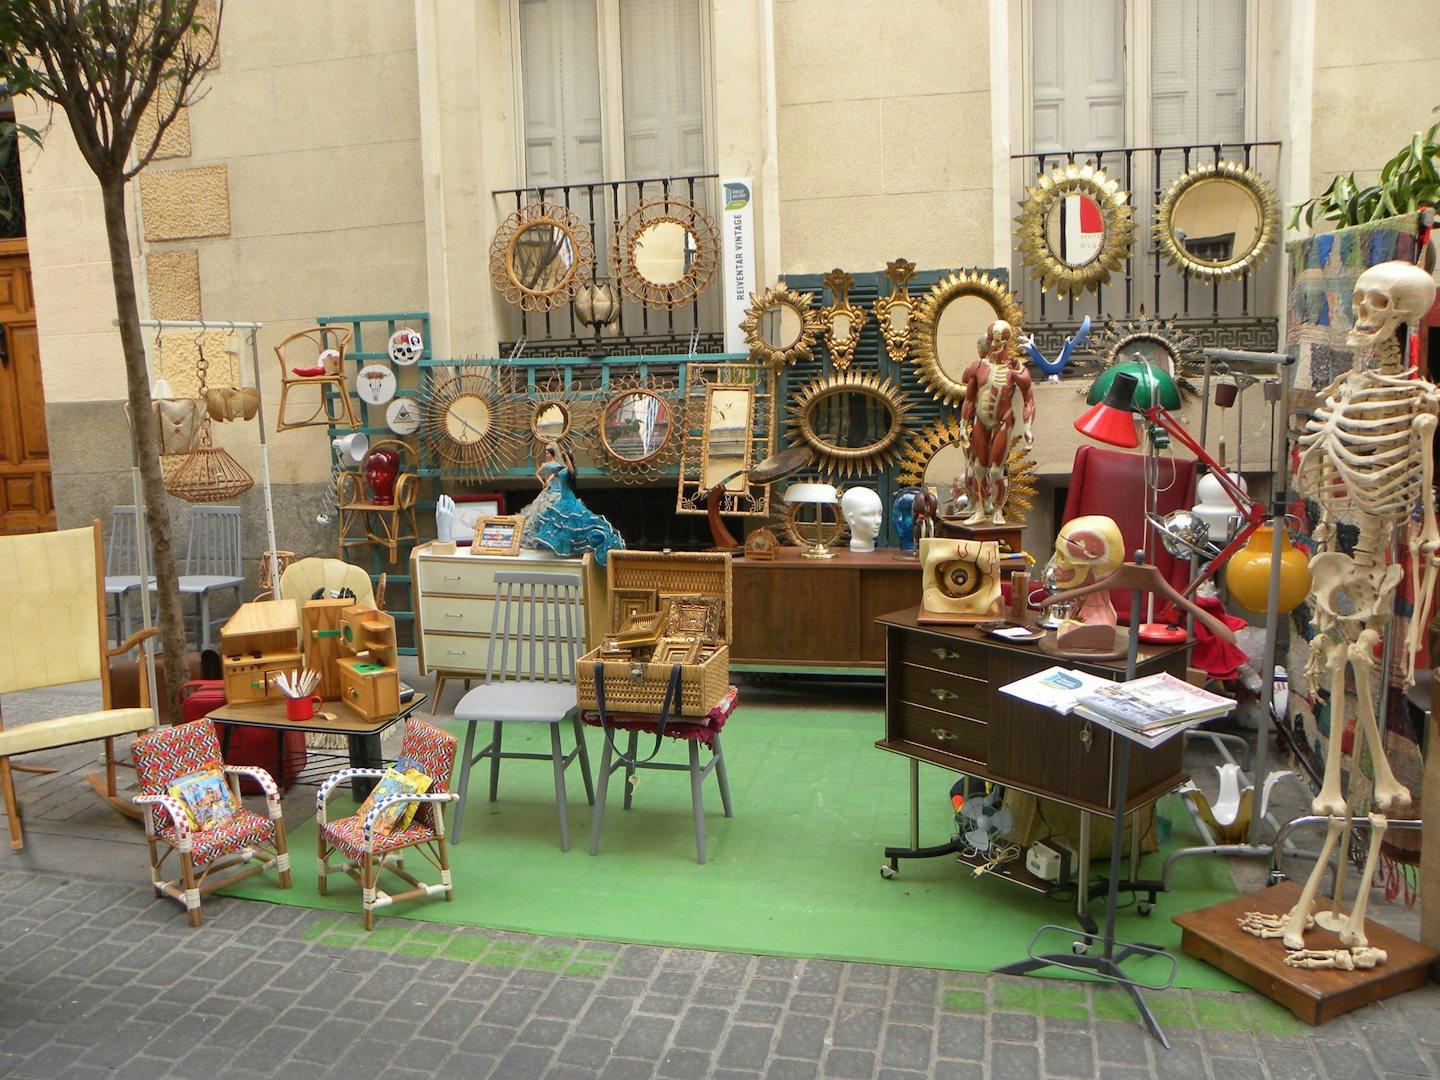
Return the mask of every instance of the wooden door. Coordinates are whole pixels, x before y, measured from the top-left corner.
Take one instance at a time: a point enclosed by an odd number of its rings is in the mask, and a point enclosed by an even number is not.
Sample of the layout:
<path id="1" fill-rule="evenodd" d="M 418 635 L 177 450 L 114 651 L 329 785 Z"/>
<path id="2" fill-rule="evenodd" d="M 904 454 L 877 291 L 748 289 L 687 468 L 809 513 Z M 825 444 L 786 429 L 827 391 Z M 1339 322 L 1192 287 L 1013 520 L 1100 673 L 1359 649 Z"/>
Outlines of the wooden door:
<path id="1" fill-rule="evenodd" d="M 0 349 L 0 534 L 30 533 L 55 529 L 56 523 L 45 420 L 45 408 L 29 261 L 23 240 L 0 241 Z"/>

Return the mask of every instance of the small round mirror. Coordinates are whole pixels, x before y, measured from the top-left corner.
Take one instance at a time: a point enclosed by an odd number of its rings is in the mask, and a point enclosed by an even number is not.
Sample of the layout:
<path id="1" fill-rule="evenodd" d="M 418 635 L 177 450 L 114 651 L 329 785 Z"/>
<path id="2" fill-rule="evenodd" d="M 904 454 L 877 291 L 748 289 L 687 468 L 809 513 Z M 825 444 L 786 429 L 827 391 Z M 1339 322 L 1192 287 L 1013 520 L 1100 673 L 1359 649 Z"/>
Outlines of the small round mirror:
<path id="1" fill-rule="evenodd" d="M 773 350 L 784 352 L 794 347 L 799 340 L 803 330 L 803 321 L 798 311 L 789 304 L 782 303 L 771 306 L 762 317 L 762 324 L 765 341 Z"/>
<path id="2" fill-rule="evenodd" d="M 1160 337 L 1141 334 L 1136 334 L 1123 341 L 1115 348 L 1113 363 L 1134 362 L 1145 363 L 1174 377 L 1177 371 L 1177 357 L 1170 343 Z"/>
<path id="3" fill-rule="evenodd" d="M 555 224 L 542 221 L 525 226 L 516 236 L 514 250 L 514 272 L 520 284 L 526 289 L 537 292 L 548 292 L 562 287 L 573 271 L 575 255 L 568 231 Z"/>
<path id="4" fill-rule="evenodd" d="M 1104 242 L 1104 221 L 1099 203 L 1089 195 L 1082 193 L 1071 193 L 1053 200 L 1045 213 L 1045 242 L 1052 256 L 1065 266 L 1074 269 L 1084 267 L 1098 257 Z"/>
<path id="5" fill-rule="evenodd" d="M 643 462 L 653 457 L 663 449 L 670 436 L 671 418 L 669 405 L 657 395 L 646 391 L 633 391 L 624 393 L 610 401 L 604 410 L 601 435 L 606 449 L 614 456 L 628 462 Z"/>
<path id="6" fill-rule="evenodd" d="M 537 439 L 547 442 L 560 440 L 569 433 L 571 422 L 569 410 L 563 404 L 556 402 L 544 403 L 535 411 L 532 421 L 532 431 Z"/>
<path id="7" fill-rule="evenodd" d="M 753 295 L 740 325 L 753 359 L 775 365 L 790 364 L 813 358 L 812 350 L 821 328 L 820 315 L 813 310 L 814 294 L 792 291 L 783 283 Z"/>
<path id="8" fill-rule="evenodd" d="M 510 214 L 500 225 L 490 248 L 490 274 L 493 285 L 510 302 L 528 311 L 549 311 L 571 301 L 581 281 L 589 277 L 596 253 L 589 230 L 577 215 L 564 206 L 533 202 Z"/>
<path id="9" fill-rule="evenodd" d="M 658 220 L 646 225 L 639 231 L 634 244 L 634 261 L 636 272 L 653 285 L 672 285 L 682 281 L 687 271 L 690 234 L 679 222 L 671 220 Z"/>
<path id="10" fill-rule="evenodd" d="M 1175 202 L 1171 221 L 1176 242 L 1194 259 L 1212 266 L 1226 265 L 1253 248 L 1261 230 L 1262 208 L 1256 195 L 1242 184 L 1227 179 L 1215 178 L 1201 181 L 1186 189 Z"/>
<path id="11" fill-rule="evenodd" d="M 1093 164 L 1068 162 L 1038 176 L 1022 201 L 1016 234 L 1021 261 L 1045 291 L 1053 287 L 1062 295 L 1097 289 L 1129 260 L 1134 228 L 1128 192 Z"/>

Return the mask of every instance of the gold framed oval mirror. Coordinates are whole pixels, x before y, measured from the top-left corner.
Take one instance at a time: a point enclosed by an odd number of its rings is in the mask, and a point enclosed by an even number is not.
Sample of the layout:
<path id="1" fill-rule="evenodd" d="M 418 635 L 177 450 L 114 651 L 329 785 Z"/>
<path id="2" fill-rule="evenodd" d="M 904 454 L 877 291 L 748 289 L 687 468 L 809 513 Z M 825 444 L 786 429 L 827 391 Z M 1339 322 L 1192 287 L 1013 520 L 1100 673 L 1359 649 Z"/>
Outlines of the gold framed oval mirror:
<path id="1" fill-rule="evenodd" d="M 1221 280 L 1247 274 L 1261 262 L 1279 232 L 1278 205 L 1269 183 L 1243 164 L 1223 161 L 1199 166 L 1181 175 L 1170 187 L 1156 211 L 1156 241 L 1161 254 L 1188 276 L 1208 280 Z"/>
<path id="2" fill-rule="evenodd" d="M 913 278 L 916 265 L 902 258 L 887 264 L 885 275 L 892 282 L 893 290 L 889 296 L 878 297 L 872 306 L 889 358 L 895 363 L 902 364 L 910 357 L 911 327 L 917 303 L 909 294 L 909 282 Z"/>
<path id="3" fill-rule="evenodd" d="M 799 390 L 786 423 L 826 471 L 842 477 L 863 474 L 888 466 L 897 455 L 911 405 L 896 382 L 876 374 L 851 371 L 815 379 Z"/>
<path id="4" fill-rule="evenodd" d="M 680 425 L 668 387 L 652 379 L 629 376 L 611 381 L 608 394 L 599 406 L 597 419 L 589 438 L 597 461 L 614 478 L 626 483 L 641 483 L 655 481 L 676 457 L 678 440 L 676 436 Z"/>
<path id="5" fill-rule="evenodd" d="M 490 248 L 490 273 L 493 286 L 511 303 L 526 311 L 546 312 L 565 305 L 573 299 L 580 285 L 590 279 L 595 259 L 595 249 L 590 231 L 578 215 L 567 207 L 543 202 L 526 205 L 509 215 L 500 225 Z"/>
<path id="6" fill-rule="evenodd" d="M 1022 263 L 1045 290 L 1053 287 L 1059 295 L 1097 289 L 1130 257 L 1134 225 L 1128 192 L 1094 165 L 1071 162 L 1038 177 L 1026 193 L 1016 224 Z"/>
<path id="7" fill-rule="evenodd" d="M 703 209 L 683 197 L 665 195 L 638 203 L 624 215 L 611 238 L 610 257 L 622 290 L 635 301 L 649 308 L 670 309 L 692 300 L 707 288 L 715 276 L 719 262 L 719 238 L 712 220 Z"/>
<path id="8" fill-rule="evenodd" d="M 921 384 L 936 398 L 951 405 L 958 405 L 964 395 L 963 376 L 966 369 L 980 355 L 979 345 L 990 323 L 998 319 L 1009 323 L 1018 336 L 1024 315 L 1013 293 L 995 277 L 975 270 L 949 274 L 934 286 L 920 302 L 910 321 L 910 334 Z"/>
<path id="9" fill-rule="evenodd" d="M 813 293 L 792 291 L 782 282 L 776 286 L 751 296 L 750 304 L 740 325 L 753 358 L 777 366 L 812 359 L 814 345 L 820 330 L 819 315 L 812 309 Z"/>

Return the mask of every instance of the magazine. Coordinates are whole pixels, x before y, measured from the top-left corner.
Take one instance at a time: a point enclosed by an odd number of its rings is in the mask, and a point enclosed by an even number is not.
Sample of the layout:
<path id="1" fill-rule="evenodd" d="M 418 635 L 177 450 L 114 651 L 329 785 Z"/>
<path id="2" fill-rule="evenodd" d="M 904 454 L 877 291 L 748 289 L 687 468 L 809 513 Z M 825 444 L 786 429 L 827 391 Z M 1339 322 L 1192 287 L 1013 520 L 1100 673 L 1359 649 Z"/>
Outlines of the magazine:
<path id="1" fill-rule="evenodd" d="M 1079 701 L 1101 688 L 1112 685 L 1108 679 L 1060 666 L 1055 666 L 1001 687 L 1001 691 L 1019 699 L 1051 709 L 1062 714 L 1069 714 Z"/>
<path id="2" fill-rule="evenodd" d="M 1081 698 L 1076 711 L 1093 719 L 1103 719 L 1143 732 L 1155 731 L 1190 722 L 1198 722 L 1226 715 L 1235 707 L 1233 700 L 1192 685 L 1168 673 L 1163 673 L 1125 682 L 1108 684 Z"/>

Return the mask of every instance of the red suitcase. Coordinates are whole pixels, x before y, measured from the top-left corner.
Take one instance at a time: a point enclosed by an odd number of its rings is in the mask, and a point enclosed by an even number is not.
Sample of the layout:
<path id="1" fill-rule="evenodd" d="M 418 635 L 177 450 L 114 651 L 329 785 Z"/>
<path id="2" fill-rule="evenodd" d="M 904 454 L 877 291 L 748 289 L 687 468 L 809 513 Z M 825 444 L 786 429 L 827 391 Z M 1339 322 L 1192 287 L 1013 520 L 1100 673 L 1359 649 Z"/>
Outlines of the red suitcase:
<path id="1" fill-rule="evenodd" d="M 216 727 L 227 765 L 255 765 L 266 770 L 283 790 L 287 790 L 305 767 L 307 760 L 305 737 L 303 731 L 281 732 L 271 729 L 217 723 Z M 183 685 L 180 691 L 183 719 L 187 722 L 201 718 L 226 704 L 223 680 L 193 680 Z M 244 794 L 260 795 L 260 787 L 247 777 L 241 777 L 241 789 Z"/>

